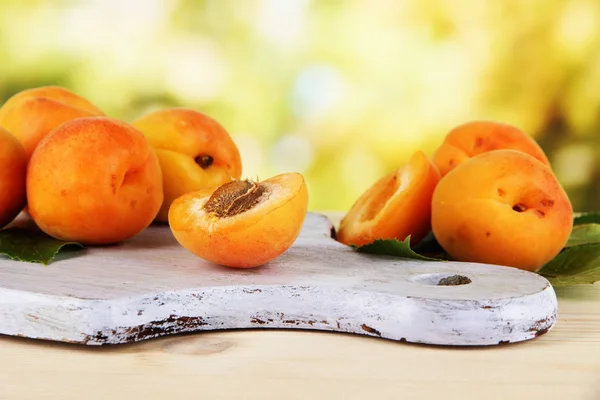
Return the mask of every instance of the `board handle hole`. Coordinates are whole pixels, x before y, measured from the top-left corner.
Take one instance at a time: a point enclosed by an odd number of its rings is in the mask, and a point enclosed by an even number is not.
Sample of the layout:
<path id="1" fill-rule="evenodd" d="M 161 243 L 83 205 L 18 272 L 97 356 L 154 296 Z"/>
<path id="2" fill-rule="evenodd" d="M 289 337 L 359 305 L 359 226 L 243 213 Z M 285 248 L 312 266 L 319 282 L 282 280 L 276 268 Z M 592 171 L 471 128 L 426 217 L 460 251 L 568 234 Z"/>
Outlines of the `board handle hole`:
<path id="1" fill-rule="evenodd" d="M 459 286 L 469 284 L 473 282 L 469 277 L 459 274 L 437 273 L 432 274 L 425 274 L 414 276 L 410 280 L 414 282 L 426 285 L 439 286 Z"/>
<path id="2" fill-rule="evenodd" d="M 440 279 L 437 285 L 440 286 L 455 286 L 468 284 L 472 282 L 471 279 L 465 276 L 461 275 L 451 275 Z"/>

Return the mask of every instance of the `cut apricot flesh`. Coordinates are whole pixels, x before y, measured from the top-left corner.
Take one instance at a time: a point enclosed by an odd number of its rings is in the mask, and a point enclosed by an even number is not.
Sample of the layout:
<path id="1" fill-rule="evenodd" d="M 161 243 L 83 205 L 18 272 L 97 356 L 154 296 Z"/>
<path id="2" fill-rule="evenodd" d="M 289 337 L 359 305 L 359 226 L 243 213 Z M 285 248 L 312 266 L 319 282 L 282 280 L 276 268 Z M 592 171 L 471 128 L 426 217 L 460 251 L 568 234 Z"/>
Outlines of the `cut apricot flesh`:
<path id="1" fill-rule="evenodd" d="M 410 236 L 410 244 L 417 244 L 430 230 L 431 197 L 440 177 L 438 170 L 421 150 L 412 155 L 407 164 L 381 178 L 359 197 L 342 220 L 337 233 L 337 240 L 344 244 L 360 246 L 372 242 L 377 239 L 396 239 L 401 241 Z"/>
<path id="2" fill-rule="evenodd" d="M 308 192 L 303 176 L 298 173 L 284 173 L 259 182 L 240 180 L 233 180 L 215 189 L 203 189 L 188 193 L 174 200 L 169 210 L 168 219 L 170 227 L 177 241 L 190 252 L 210 262 L 230 267 L 241 268 L 250 268 L 262 265 L 278 257 L 290 247 L 299 235 L 307 212 L 308 202 Z"/>

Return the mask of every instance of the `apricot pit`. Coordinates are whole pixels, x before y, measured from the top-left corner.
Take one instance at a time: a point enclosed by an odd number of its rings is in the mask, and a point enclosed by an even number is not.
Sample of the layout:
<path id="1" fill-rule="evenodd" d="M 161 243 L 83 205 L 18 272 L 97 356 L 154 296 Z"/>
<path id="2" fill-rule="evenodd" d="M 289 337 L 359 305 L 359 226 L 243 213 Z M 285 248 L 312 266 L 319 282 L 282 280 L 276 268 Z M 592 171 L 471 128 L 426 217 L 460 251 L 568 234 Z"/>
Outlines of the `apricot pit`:
<path id="1" fill-rule="evenodd" d="M 253 268 L 269 262 L 283 254 L 293 243 L 299 235 L 307 212 L 308 200 L 308 192 L 303 176 L 298 173 L 285 173 L 260 182 L 233 179 L 215 189 L 207 188 L 188 193 L 174 200 L 169 210 L 169 225 L 177 241 L 190 252 L 208 261 L 225 266 L 239 268 Z"/>

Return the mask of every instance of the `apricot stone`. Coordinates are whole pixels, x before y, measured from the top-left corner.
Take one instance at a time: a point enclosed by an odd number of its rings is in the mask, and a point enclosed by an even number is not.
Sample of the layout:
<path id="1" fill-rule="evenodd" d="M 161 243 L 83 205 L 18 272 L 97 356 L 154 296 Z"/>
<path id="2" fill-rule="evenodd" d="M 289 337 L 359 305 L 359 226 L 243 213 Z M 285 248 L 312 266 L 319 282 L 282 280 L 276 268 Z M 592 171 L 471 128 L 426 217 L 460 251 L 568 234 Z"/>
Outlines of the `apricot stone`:
<path id="1" fill-rule="evenodd" d="M 163 200 L 161 171 L 157 156 L 142 133 L 130 125 L 107 117 L 85 117 L 64 123 L 44 138 L 35 150 L 29 162 L 27 178 L 27 192 L 29 212 L 36 223 L 44 232 L 58 239 L 78 241 L 84 244 L 97 245 L 124 241 L 134 236 L 150 225 L 157 213 Z"/>
<path id="2" fill-rule="evenodd" d="M 84 98 L 64 88 L 56 86 L 46 86 L 42 87 L 24 90 L 14 95 L 5 102 L 0 109 L 0 126 L 6 129 L 20 141 L 29 157 L 42 138 L 46 136 L 49 132 L 63 123 L 77 118 L 91 116 L 106 116 L 103 112 Z"/>
<path id="3" fill-rule="evenodd" d="M 434 190 L 440 178 L 438 170 L 422 151 L 417 151 L 411 157 L 406 165 L 385 175 L 362 194 L 341 221 L 337 234 L 337 240 L 343 244 L 359 246 L 370 243 L 377 239 L 395 239 L 403 241 L 410 235 L 410 241 L 411 245 L 418 243 L 431 230 L 431 201 Z"/>
<path id="4" fill-rule="evenodd" d="M 23 209 L 26 203 L 26 180 L 27 158 L 23 148 L 17 139 L 4 129 L 0 128 L 0 229 L 11 222 Z"/>
<path id="5" fill-rule="evenodd" d="M 164 201 L 156 219 L 163 222 L 168 221 L 169 208 L 173 201 L 184 194 L 206 188 L 215 188 L 233 179 L 240 179 L 242 170 L 240 154 L 236 145 L 228 133 L 219 122 L 205 114 L 194 110 L 181 108 L 169 108 L 152 112 L 133 122 L 133 125 L 144 133 L 151 144 L 156 150 L 163 174 Z"/>
<path id="6" fill-rule="evenodd" d="M 440 180 L 434 192 L 432 202 L 432 230 L 437 240 L 450 256 L 458 261 L 487 263 L 513 267 L 535 272 L 558 254 L 566 243 L 571 232 L 573 220 L 573 210 L 567 194 L 549 167 L 528 154 L 515 150 L 497 150 L 480 154 L 464 161 Z"/>
<path id="7" fill-rule="evenodd" d="M 535 158 L 546 165 L 550 166 L 549 160 L 542 149 L 533 138 L 521 130 L 511 125 L 493 121 L 473 121 L 458 126 L 450 131 L 436 151 L 433 157 L 433 161 L 443 176 L 464 161 L 474 156 L 485 152 L 502 149 L 509 149 L 521 151 Z"/>
<path id="8" fill-rule="evenodd" d="M 210 262 L 234 268 L 250 268 L 260 266 L 278 257 L 290 247 L 299 235 L 307 212 L 308 194 L 303 176 L 298 173 L 285 173 L 259 182 L 232 180 L 216 189 L 204 189 L 186 194 L 178 198 L 172 203 L 169 213 L 169 225 L 177 241 L 190 252 Z"/>

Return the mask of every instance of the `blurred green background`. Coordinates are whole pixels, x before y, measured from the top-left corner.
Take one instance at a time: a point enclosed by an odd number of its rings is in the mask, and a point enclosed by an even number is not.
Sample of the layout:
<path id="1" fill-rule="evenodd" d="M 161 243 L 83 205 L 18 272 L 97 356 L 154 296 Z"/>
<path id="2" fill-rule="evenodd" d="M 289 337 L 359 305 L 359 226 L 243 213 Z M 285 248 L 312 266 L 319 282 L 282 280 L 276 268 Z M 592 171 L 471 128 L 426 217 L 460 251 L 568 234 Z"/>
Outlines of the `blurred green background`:
<path id="1" fill-rule="evenodd" d="M 309 186 L 311 210 L 345 210 L 378 178 L 405 163 L 413 152 L 422 148 L 430 157 L 450 128 L 472 119 L 492 119 L 514 124 L 533 136 L 545 150 L 576 211 L 600 210 L 600 2 L 596 0 L 504 0 L 500 1 L 460 0 L 207 0 L 203 1 L 115 0 L 52 1 L 4 0 L 0 2 L 0 103 L 22 89 L 51 84 L 61 85 L 89 99 L 112 117 L 130 121 L 153 109 L 177 106 L 193 108 L 212 115 L 224 125 L 241 149 L 245 177 L 265 178 L 281 172 L 294 171 L 304 173 Z"/>

